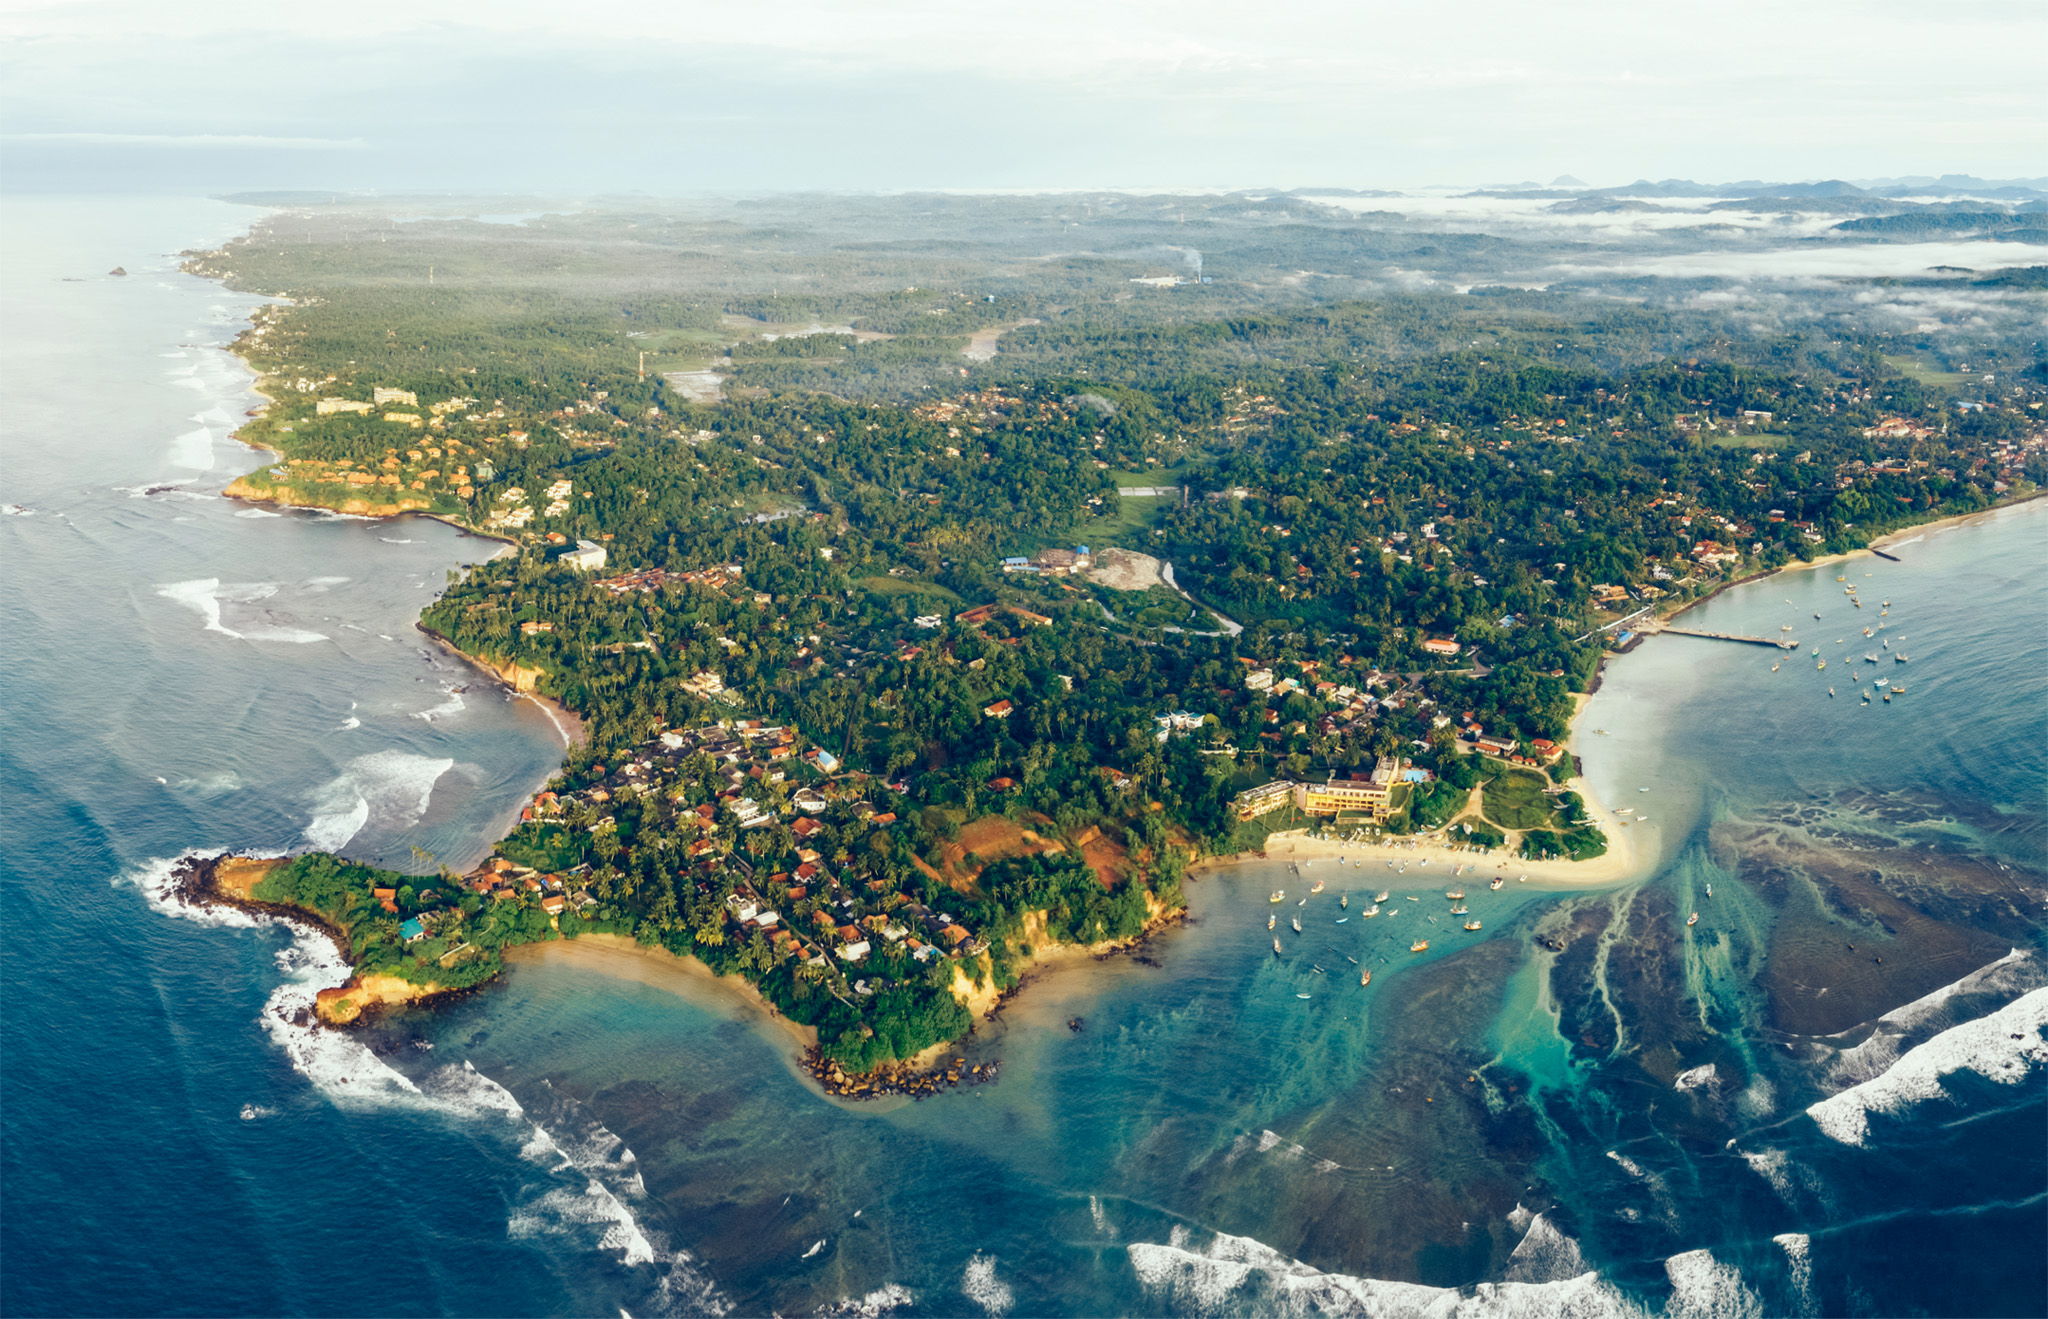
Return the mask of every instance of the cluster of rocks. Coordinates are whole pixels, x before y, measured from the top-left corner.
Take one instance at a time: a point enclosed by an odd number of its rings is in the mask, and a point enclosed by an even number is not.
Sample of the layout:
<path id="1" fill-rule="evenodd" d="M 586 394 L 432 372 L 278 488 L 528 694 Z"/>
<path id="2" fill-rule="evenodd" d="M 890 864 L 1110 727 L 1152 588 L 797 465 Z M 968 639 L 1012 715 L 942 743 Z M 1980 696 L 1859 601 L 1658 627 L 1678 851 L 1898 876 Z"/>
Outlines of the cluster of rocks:
<path id="1" fill-rule="evenodd" d="M 848 1074 L 813 1048 L 805 1051 L 803 1062 L 827 1093 L 847 1099 L 870 1100 L 901 1094 L 919 1100 L 959 1087 L 991 1083 L 998 1078 L 1000 1060 L 971 1064 L 957 1055 L 928 1069 L 915 1069 L 902 1064 L 886 1065 L 864 1074 Z"/>

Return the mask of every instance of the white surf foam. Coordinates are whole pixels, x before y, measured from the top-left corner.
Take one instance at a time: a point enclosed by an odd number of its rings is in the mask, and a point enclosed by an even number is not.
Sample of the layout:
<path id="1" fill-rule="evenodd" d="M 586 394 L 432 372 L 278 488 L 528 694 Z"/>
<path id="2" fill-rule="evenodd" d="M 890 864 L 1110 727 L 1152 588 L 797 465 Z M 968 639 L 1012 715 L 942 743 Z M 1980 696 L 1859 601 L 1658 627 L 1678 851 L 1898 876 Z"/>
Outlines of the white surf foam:
<path id="1" fill-rule="evenodd" d="M 1014 1307 L 1015 1299 L 1013 1289 L 996 1276 L 996 1257 L 977 1252 L 968 1262 L 963 1272 L 961 1291 L 993 1319 L 1008 1313 Z"/>
<path id="2" fill-rule="evenodd" d="M 858 1298 L 844 1298 L 837 1303 L 821 1306 L 813 1312 L 815 1319 L 875 1319 L 914 1303 L 914 1294 L 899 1284 L 889 1283 Z"/>
<path id="3" fill-rule="evenodd" d="M 1802 1314 L 1812 1314 L 1817 1309 L 1812 1292 L 1812 1271 L 1809 1235 L 1801 1233 L 1786 1233 L 1773 1236 L 1774 1243 L 1780 1246 L 1787 1258 L 1787 1271 L 1792 1290 L 1800 1300 Z"/>
<path id="4" fill-rule="evenodd" d="M 1905 1053 L 1884 1072 L 1814 1104 L 1807 1109 L 1824 1134 L 1844 1144 L 1863 1146 L 1868 1138 L 1868 1115 L 1874 1112 L 1896 1114 L 1917 1103 L 1944 1096 L 1943 1079 L 1965 1070 L 2004 1084 L 2017 1084 L 2048 1058 L 2048 987 L 2030 992 L 1988 1016 L 1947 1029 Z"/>
<path id="5" fill-rule="evenodd" d="M 261 508 L 249 508 L 237 512 L 233 516 L 243 519 L 255 519 L 278 518 L 284 515 L 275 511 Z"/>
<path id="6" fill-rule="evenodd" d="M 1510 1256 L 1505 1278 L 1506 1282 L 1539 1284 L 1565 1282 L 1585 1275 L 1591 1271 L 1577 1243 L 1559 1231 L 1540 1213 L 1531 1219 L 1522 1240 Z"/>
<path id="7" fill-rule="evenodd" d="M 2004 957 L 1876 1019 L 1872 1033 L 1858 1044 L 1841 1050 L 1829 1063 L 1821 1082 L 1826 1089 L 1839 1090 L 1872 1079 L 1891 1067 L 1901 1054 L 1902 1038 L 1915 1032 L 1954 1025 L 1953 1002 L 1959 995 L 1982 992 L 2016 994 L 2039 985 L 2043 977 L 2041 964 L 2024 950 L 2013 949 Z M 1837 1039 L 1853 1033 L 1844 1031 Z"/>
<path id="8" fill-rule="evenodd" d="M 156 594 L 192 609 L 204 619 L 204 629 L 239 639 L 242 634 L 223 626 L 220 599 L 217 593 L 220 587 L 219 578 L 206 578 L 159 585 Z"/>
<path id="9" fill-rule="evenodd" d="M 190 469 L 207 470 L 214 466 L 214 438 L 211 432 L 202 428 L 178 436 L 173 442 L 166 458 L 171 465 Z"/>
<path id="10" fill-rule="evenodd" d="M 1705 1088 L 1716 1088 L 1718 1084 L 1718 1073 L 1715 1064 L 1709 1063 L 1681 1073 L 1674 1079 L 1674 1088 L 1682 1092 Z"/>
<path id="11" fill-rule="evenodd" d="M 361 723 L 360 719 L 354 716 L 350 716 L 341 724 L 337 726 L 337 731 L 349 731 L 360 727 Z"/>
<path id="12" fill-rule="evenodd" d="M 1765 1312 L 1762 1300 L 1744 1284 L 1738 1269 L 1714 1259 L 1709 1251 L 1702 1249 L 1676 1255 L 1666 1260 L 1666 1273 L 1674 1289 L 1664 1308 L 1665 1319 L 1763 1319 Z"/>
<path id="13" fill-rule="evenodd" d="M 303 834 L 308 844 L 317 850 L 337 850 L 373 822 L 380 828 L 400 829 L 417 821 L 426 810 L 437 781 L 455 765 L 451 758 L 433 758 L 396 750 L 386 750 L 354 758 L 339 776 L 318 790 L 313 803 L 313 817 Z"/>
<path id="14" fill-rule="evenodd" d="M 463 711 L 466 707 L 462 694 L 452 688 L 442 688 L 448 699 L 439 705 L 426 710 L 414 712 L 412 717 L 431 723 L 448 718 Z"/>
<path id="15" fill-rule="evenodd" d="M 1645 1313 L 1591 1271 L 1563 1281 L 1480 1283 L 1469 1296 L 1453 1289 L 1327 1273 L 1296 1261 L 1250 1238 L 1219 1234 L 1201 1251 L 1187 1248 L 1185 1234 L 1177 1230 L 1169 1244 L 1133 1244 L 1126 1249 L 1143 1288 L 1175 1312 L 1208 1315 L 1267 1313 L 1294 1315 L 1420 1316 L 1429 1319 L 1566 1319 L 1635 1319 Z"/>

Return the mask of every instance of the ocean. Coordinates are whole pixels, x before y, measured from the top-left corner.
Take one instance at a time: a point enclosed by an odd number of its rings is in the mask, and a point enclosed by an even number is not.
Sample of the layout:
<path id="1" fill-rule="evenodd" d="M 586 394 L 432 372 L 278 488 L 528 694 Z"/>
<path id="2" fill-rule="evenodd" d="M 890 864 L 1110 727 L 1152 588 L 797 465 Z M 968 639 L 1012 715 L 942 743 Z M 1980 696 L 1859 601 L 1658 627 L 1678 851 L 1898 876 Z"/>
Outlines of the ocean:
<path id="1" fill-rule="evenodd" d="M 178 274 L 173 253 L 239 232 L 252 212 L 210 201 L 6 200 L 6 218 L 5 543 L 6 831 L 0 862 L 5 968 L 0 1305 L 10 1313 L 870 1314 L 2037 1314 L 2048 1312 L 2048 968 L 2044 968 L 2048 673 L 2039 504 L 1925 532 L 1892 549 L 1735 588 L 1685 618 L 1704 630 L 1799 638 L 1798 652 L 1663 635 L 1611 664 L 1579 727 L 1585 773 L 1660 863 L 1651 879 L 1600 890 L 1463 882 L 1480 934 L 1448 919 L 1445 878 L 1363 851 L 1292 876 L 1275 864 L 1210 870 L 1188 884 L 1192 918 L 1133 956 L 1049 971 L 960 1046 L 961 1058 L 1002 1060 L 1001 1080 L 922 1103 L 835 1104 L 809 1087 L 781 1030 L 734 995 L 651 959 L 540 952 L 479 993 L 348 1035 L 291 1028 L 276 1014 L 340 974 L 329 948 L 280 926 L 180 909 L 160 885 L 192 849 L 326 847 L 408 869 L 473 861 L 556 764 L 562 728 L 426 642 L 411 624 L 445 574 L 496 549 L 440 524 L 254 510 L 212 493 L 258 460 L 226 437 L 256 398 L 226 343 L 255 302 Z M 1300 937 L 1271 953 L 1268 892 L 1319 877 Z M 1359 916 L 1382 888 L 1399 917 Z"/>

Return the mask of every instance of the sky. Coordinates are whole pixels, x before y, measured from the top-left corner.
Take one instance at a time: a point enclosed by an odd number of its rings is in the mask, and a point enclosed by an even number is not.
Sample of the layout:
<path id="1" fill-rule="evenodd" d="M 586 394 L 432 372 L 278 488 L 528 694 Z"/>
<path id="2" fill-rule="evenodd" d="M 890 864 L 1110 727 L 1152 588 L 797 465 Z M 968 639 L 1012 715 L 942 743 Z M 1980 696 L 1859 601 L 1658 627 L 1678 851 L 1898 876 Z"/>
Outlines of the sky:
<path id="1" fill-rule="evenodd" d="M 1012 0 L 1004 4 L 887 0 L 575 0 L 261 0 L 0 0 L 0 188 L 336 189 L 698 193 L 810 190 L 1478 186 L 1573 176 L 1596 186 L 1659 178 L 1795 180 L 1959 173 L 1998 178 L 2048 175 L 2048 5 L 2036 0 L 1691 0 L 1267 0 Z"/>

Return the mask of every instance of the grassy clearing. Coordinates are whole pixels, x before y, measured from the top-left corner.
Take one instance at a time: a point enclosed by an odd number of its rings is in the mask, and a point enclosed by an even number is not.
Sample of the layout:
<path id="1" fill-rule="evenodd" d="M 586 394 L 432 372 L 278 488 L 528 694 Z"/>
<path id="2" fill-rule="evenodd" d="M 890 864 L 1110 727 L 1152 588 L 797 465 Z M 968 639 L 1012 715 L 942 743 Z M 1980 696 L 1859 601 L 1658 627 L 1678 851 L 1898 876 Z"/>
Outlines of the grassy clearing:
<path id="1" fill-rule="evenodd" d="M 1901 355 L 1884 355 L 1884 361 L 1895 370 L 1923 385 L 1949 387 L 1962 385 L 1971 382 L 1975 377 L 1962 373 L 1938 371 L 1913 357 Z"/>
<path id="2" fill-rule="evenodd" d="M 1141 471 L 1135 470 L 1111 470 L 1106 474 L 1119 486 L 1140 487 L 1174 485 L 1182 484 L 1191 464 L 1184 464 Z"/>
<path id="3" fill-rule="evenodd" d="M 1502 828 L 1521 830 L 1535 829 L 1549 825 L 1555 812 L 1543 791 L 1549 782 L 1544 776 L 1522 768 L 1508 768 L 1485 784 L 1482 790 L 1482 802 L 1486 818 Z"/>

